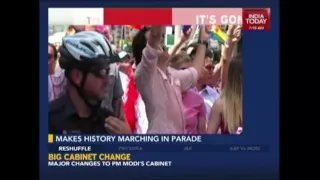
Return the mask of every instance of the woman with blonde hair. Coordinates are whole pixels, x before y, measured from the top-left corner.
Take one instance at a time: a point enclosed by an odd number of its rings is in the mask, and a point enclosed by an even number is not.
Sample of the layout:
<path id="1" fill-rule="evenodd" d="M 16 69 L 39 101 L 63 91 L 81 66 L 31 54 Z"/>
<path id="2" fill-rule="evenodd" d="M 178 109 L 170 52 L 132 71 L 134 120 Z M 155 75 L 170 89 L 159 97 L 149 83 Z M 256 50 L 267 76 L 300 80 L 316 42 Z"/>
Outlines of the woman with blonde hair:
<path id="1" fill-rule="evenodd" d="M 236 58 L 231 61 L 229 67 L 228 75 L 226 85 L 223 89 L 220 98 L 219 97 L 212 108 L 211 115 L 208 125 L 208 130 L 207 128 L 208 133 L 213 133 L 213 134 L 217 133 L 220 127 L 221 134 L 235 134 L 240 133 L 237 131 L 241 131 L 243 122 L 242 119 L 242 61 L 240 58 Z"/>
<path id="2" fill-rule="evenodd" d="M 187 91 L 182 93 L 183 111 L 184 115 L 185 133 L 188 134 L 204 134 L 206 131 L 206 112 L 204 100 L 202 98 L 197 92 L 191 89 Z M 191 57 L 189 55 L 182 53 L 173 56 L 170 62 L 171 67 L 176 69 L 179 70 L 187 69 L 187 68 L 191 67 L 192 63 Z"/>
<path id="3" fill-rule="evenodd" d="M 207 133 L 212 134 L 217 134 L 220 129 L 221 134 L 241 134 L 242 132 L 243 121 L 242 112 L 242 62 L 241 55 L 231 58 L 232 55 L 234 55 L 233 50 L 240 38 L 241 32 L 241 27 L 229 26 L 228 32 L 228 36 L 227 45 L 222 50 L 222 55 L 221 59 L 222 63 L 221 80 L 221 86 L 222 90 L 221 95 L 216 101 L 212 108 L 209 123 L 208 121 Z"/>

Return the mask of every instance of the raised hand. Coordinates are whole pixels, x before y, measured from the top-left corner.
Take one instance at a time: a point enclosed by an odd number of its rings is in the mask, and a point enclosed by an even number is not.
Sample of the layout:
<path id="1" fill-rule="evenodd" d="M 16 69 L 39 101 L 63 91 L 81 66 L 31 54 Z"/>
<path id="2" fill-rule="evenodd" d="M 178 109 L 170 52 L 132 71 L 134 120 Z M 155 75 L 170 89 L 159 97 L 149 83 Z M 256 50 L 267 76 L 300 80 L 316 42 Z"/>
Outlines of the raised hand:
<path id="1" fill-rule="evenodd" d="M 190 37 L 192 31 L 192 27 L 191 27 L 188 29 L 189 30 L 184 33 L 183 34 L 181 38 L 181 42 L 186 42 Z"/>
<path id="2" fill-rule="evenodd" d="M 231 43 L 235 43 L 239 41 L 241 38 L 242 27 L 238 25 L 229 25 L 227 33 L 228 37 L 231 38 L 231 42 L 230 40 Z"/>
<path id="3" fill-rule="evenodd" d="M 237 26 L 238 25 L 228 25 L 227 35 L 230 36 L 232 36 L 233 32 Z"/>
<path id="4" fill-rule="evenodd" d="M 200 28 L 200 32 L 199 37 L 201 42 L 203 42 L 209 40 L 210 35 L 208 34 L 208 30 L 207 26 L 201 26 Z"/>
<path id="5" fill-rule="evenodd" d="M 164 28 L 164 26 L 151 26 L 150 30 L 149 45 L 155 49 L 158 49 L 160 45 L 162 39 L 162 35 Z"/>

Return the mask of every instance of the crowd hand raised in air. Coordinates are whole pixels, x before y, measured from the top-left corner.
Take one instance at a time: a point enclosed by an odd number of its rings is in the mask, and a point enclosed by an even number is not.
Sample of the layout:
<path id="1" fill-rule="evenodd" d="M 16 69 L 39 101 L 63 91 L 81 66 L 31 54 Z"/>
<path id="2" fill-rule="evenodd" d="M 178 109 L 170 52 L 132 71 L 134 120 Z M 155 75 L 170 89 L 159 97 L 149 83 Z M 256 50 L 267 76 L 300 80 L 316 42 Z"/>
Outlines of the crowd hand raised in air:
<path id="1" fill-rule="evenodd" d="M 188 41 L 190 37 L 192 31 L 192 27 L 190 27 L 184 34 L 183 32 L 180 40 L 180 41 L 177 42 L 172 49 L 170 53 L 170 57 L 172 57 L 179 51 L 180 47 L 182 47 L 186 41 Z"/>
<path id="2" fill-rule="evenodd" d="M 206 26 L 201 26 L 199 36 L 200 43 L 197 48 L 195 56 L 193 63 L 193 66 L 196 70 L 199 76 L 198 79 L 203 73 L 203 72 L 205 61 L 206 45 L 206 43 L 209 39 L 209 34 L 208 34 Z"/>
<path id="3" fill-rule="evenodd" d="M 241 37 L 241 33 L 242 27 L 238 25 L 229 25 L 228 28 L 227 35 L 227 39 L 224 46 L 222 46 L 221 51 L 221 59 L 220 61 L 222 62 L 221 67 L 221 88 L 222 90 L 225 86 L 227 79 L 228 74 L 228 70 L 231 58 L 234 50 L 235 44 L 239 41 Z"/>
<path id="4" fill-rule="evenodd" d="M 222 56 L 224 60 L 229 60 L 231 58 L 234 45 L 238 42 L 241 38 L 242 27 L 238 25 L 230 25 L 229 24 L 227 33 L 227 38 L 226 42 L 224 46 L 222 46 Z"/>
<path id="5" fill-rule="evenodd" d="M 161 53 L 159 53 L 158 60 L 158 62 L 162 62 L 165 63 L 169 62 L 169 56 L 168 52 L 163 49 L 162 48 L 161 46 L 162 34 L 164 31 L 165 26 L 151 26 L 150 31 L 150 35 L 148 43 L 152 48 L 156 49 L 161 51 Z"/>
<path id="6" fill-rule="evenodd" d="M 115 117 L 110 116 L 105 119 L 105 128 L 110 132 L 114 134 L 132 134 L 132 132 L 127 122 L 119 119 Z"/>
<path id="7" fill-rule="evenodd" d="M 228 38 L 231 38 L 231 42 L 230 40 L 231 43 L 235 43 L 239 41 L 241 39 L 241 35 L 242 27 L 238 25 L 229 25 L 229 30 L 228 28 L 227 34 Z"/>
<path id="8" fill-rule="evenodd" d="M 187 41 L 188 40 L 189 40 L 192 30 L 192 27 L 190 27 L 189 30 L 184 33 L 183 34 L 181 37 L 180 42 L 183 43 Z"/>
<path id="9" fill-rule="evenodd" d="M 210 30 L 211 26 L 201 26 L 200 29 L 200 34 L 199 35 L 200 41 L 204 42 L 202 41 L 208 41 L 210 37 L 209 32 L 209 28 Z"/>
<path id="10" fill-rule="evenodd" d="M 150 31 L 150 36 L 148 42 L 148 43 L 151 47 L 155 49 L 159 49 L 160 47 L 160 43 L 162 39 L 162 34 L 164 30 L 164 26 L 151 26 Z"/>

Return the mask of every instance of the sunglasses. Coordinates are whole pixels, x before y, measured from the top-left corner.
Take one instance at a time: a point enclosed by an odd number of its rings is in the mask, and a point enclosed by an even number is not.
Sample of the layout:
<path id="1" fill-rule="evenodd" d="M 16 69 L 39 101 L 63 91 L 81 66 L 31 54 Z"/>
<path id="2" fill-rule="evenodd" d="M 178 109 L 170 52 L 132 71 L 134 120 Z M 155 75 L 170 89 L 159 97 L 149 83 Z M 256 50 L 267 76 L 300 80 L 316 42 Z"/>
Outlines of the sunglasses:
<path id="1" fill-rule="evenodd" d="M 214 66 L 210 65 L 208 65 L 204 67 L 209 71 L 212 71 L 214 68 Z"/>
<path id="2" fill-rule="evenodd" d="M 103 78 L 109 75 L 110 68 L 109 67 L 107 68 L 99 68 L 93 69 L 88 72 L 92 73 L 95 77 L 99 78 Z"/>

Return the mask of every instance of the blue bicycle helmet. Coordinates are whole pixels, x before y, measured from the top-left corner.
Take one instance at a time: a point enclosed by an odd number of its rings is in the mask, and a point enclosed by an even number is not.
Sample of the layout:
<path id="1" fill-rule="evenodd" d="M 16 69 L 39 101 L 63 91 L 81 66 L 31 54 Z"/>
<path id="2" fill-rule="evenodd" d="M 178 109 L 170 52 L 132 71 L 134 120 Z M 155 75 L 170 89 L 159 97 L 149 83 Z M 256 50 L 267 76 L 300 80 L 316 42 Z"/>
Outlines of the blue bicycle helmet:
<path id="1" fill-rule="evenodd" d="M 83 71 L 92 66 L 97 65 L 104 64 L 108 64 L 120 61 L 119 56 L 112 51 L 111 44 L 104 36 L 97 32 L 93 31 L 83 31 L 70 36 L 64 37 L 62 40 L 62 45 L 59 49 L 60 55 L 59 63 L 62 69 L 68 69 L 77 68 Z"/>

